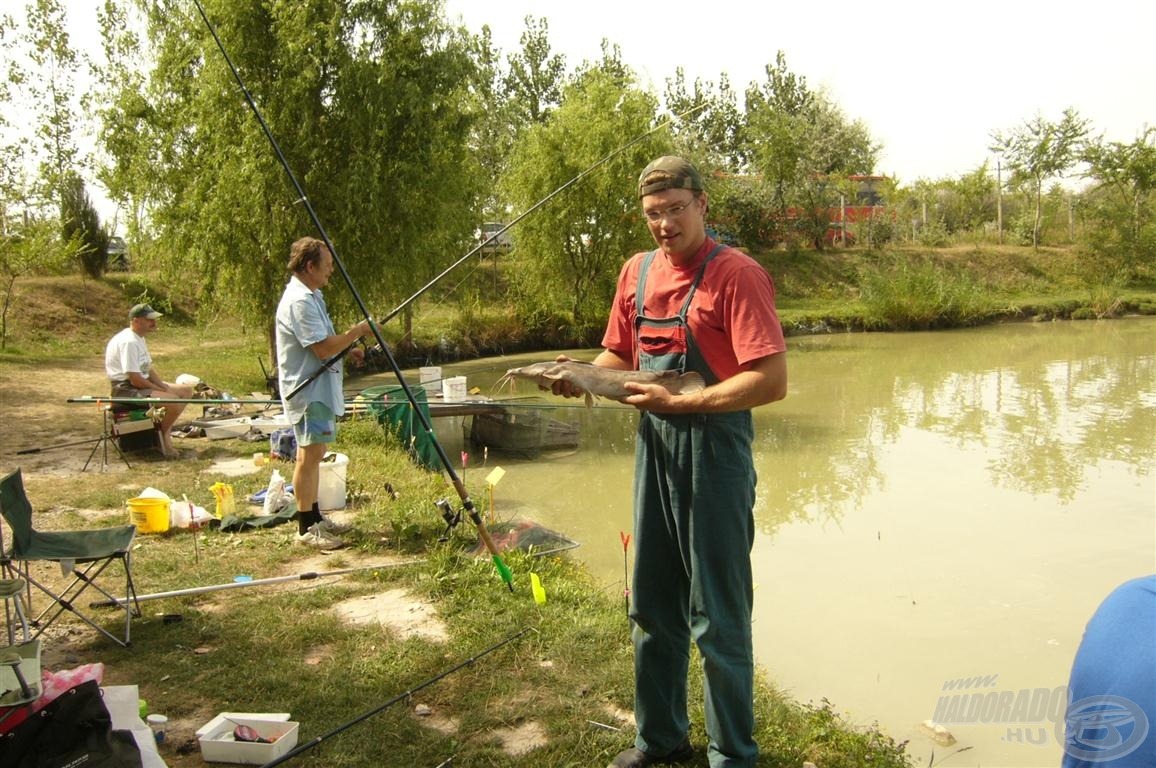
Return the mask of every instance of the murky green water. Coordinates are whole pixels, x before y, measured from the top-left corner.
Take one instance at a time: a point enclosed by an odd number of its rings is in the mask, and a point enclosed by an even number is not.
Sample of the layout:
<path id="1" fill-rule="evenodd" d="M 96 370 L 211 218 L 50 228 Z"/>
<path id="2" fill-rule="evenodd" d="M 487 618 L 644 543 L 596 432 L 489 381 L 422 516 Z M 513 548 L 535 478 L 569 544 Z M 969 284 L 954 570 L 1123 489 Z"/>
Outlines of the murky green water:
<path id="1" fill-rule="evenodd" d="M 934 747 L 936 764 L 961 746 L 973 748 L 950 758 L 949 766 L 1056 766 L 1061 754 L 1052 722 L 996 708 L 968 723 L 955 709 L 979 695 L 1006 700 L 1063 686 L 1085 623 L 1100 600 L 1120 581 L 1156 570 L 1156 319 L 1030 324 L 923 334 L 837 335 L 789 339 L 790 392 L 786 401 L 756 410 L 759 534 L 753 554 L 756 583 L 755 635 L 757 659 L 774 681 L 803 702 L 825 698 L 856 723 L 877 722 L 897 739 L 911 739 L 910 752 L 925 766 Z M 508 471 L 493 493 L 497 517 L 530 517 L 583 543 L 573 554 L 590 565 L 612 595 L 622 594 L 624 565 L 619 531 L 629 531 L 634 412 L 616 405 L 552 408 L 551 417 L 580 426 L 580 449 L 529 460 L 489 454 L 473 446 L 464 479 L 476 499 L 485 498 L 483 477 L 496 465 Z M 444 366 L 445 375 L 465 375 L 486 393 L 504 368 L 551 353 Z M 944 749 L 919 733 L 920 721 L 946 719 L 959 744 Z M 436 431 L 451 457 L 463 449 L 460 419 L 436 419 Z"/>

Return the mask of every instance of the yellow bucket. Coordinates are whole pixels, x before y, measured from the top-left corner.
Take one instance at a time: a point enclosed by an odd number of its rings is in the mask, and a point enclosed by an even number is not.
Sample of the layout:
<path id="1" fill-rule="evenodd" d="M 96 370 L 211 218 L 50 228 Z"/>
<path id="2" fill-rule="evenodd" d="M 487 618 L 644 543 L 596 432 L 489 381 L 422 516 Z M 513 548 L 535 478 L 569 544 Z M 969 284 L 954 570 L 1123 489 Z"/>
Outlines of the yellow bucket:
<path id="1" fill-rule="evenodd" d="M 163 498 L 138 497 L 127 500 L 129 510 L 130 522 L 136 526 L 138 533 L 161 533 L 167 531 L 170 526 L 170 500 Z"/>

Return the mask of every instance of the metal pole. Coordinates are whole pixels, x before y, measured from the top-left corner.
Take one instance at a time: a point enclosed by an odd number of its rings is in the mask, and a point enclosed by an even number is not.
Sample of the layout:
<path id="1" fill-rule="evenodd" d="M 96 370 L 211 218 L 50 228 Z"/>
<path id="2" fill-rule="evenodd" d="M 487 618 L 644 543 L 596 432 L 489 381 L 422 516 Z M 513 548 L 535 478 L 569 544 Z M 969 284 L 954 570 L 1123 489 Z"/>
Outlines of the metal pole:
<path id="1" fill-rule="evenodd" d="M 398 563 L 383 564 L 342 569 L 325 572 L 306 572 L 301 574 L 244 581 L 237 581 L 205 586 L 135 596 L 135 602 L 139 602 L 200 594 L 230 589 L 236 589 L 254 586 L 288 582 L 312 580 L 366 570 L 390 568 L 422 562 L 418 560 Z M 115 607 L 132 602 L 134 598 L 125 597 L 90 603 L 90 607 Z"/>

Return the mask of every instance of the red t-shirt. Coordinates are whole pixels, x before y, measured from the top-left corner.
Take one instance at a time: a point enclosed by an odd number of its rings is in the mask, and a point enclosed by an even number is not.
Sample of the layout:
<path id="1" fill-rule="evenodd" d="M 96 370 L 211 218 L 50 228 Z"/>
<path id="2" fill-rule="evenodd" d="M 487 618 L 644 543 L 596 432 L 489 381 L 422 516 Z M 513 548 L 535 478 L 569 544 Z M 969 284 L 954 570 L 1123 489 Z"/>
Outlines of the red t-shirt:
<path id="1" fill-rule="evenodd" d="M 787 349 L 775 306 L 775 292 L 771 276 L 761 265 L 739 250 L 724 246 L 707 267 L 688 311 L 687 322 L 702 356 L 718 378 L 724 380 L 738 373 L 742 365 Z M 677 314 L 705 257 L 715 246 L 715 242 L 708 237 L 690 263 L 682 267 L 674 267 L 660 249 L 648 269 L 644 305 L 646 316 L 654 318 L 670 317 Z M 644 252 L 632 256 L 622 268 L 602 346 L 639 366 L 634 336 L 634 321 L 637 314 L 636 291 Z"/>

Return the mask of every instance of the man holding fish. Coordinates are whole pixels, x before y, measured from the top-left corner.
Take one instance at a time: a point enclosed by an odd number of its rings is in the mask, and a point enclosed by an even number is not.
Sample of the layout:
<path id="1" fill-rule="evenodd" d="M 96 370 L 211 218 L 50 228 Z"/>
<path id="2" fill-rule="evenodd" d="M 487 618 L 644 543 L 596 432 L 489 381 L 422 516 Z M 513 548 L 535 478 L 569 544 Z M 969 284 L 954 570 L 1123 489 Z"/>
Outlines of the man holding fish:
<path id="1" fill-rule="evenodd" d="M 634 746 L 618 754 L 608 768 L 631 768 L 688 762 L 694 757 L 689 735 L 687 680 L 691 639 L 696 642 L 704 662 L 707 748 L 711 768 L 755 766 L 759 752 L 754 736 L 751 618 L 753 591 L 750 556 L 754 535 L 755 473 L 751 451 L 754 407 L 782 399 L 787 393 L 785 342 L 777 314 L 773 282 L 764 268 L 741 251 L 714 242 L 705 232 L 708 198 L 699 172 L 685 159 L 664 155 L 647 166 L 637 181 L 641 208 L 658 249 L 634 255 L 622 268 L 601 351 L 592 365 L 615 372 L 640 370 L 638 377 L 625 376 L 621 401 L 639 408 L 634 489 L 634 529 L 636 548 L 631 614 L 634 624 L 637 735 Z M 555 395 L 585 395 L 581 380 L 559 376 L 550 383 Z"/>

